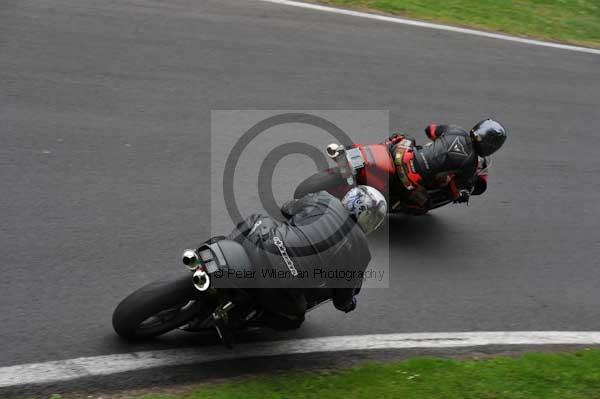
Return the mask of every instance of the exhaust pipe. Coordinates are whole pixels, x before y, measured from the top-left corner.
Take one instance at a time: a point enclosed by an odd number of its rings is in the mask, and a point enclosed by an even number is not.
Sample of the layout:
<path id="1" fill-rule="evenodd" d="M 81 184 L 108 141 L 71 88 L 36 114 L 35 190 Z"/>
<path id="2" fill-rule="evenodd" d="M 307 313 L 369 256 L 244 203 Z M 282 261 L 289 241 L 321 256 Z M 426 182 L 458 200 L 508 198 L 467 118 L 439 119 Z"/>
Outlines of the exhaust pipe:
<path id="1" fill-rule="evenodd" d="M 197 269 L 199 265 L 199 259 L 198 255 L 195 250 L 187 249 L 189 250 L 185 250 L 182 256 L 182 261 L 183 263 L 188 269 L 192 271 Z"/>
<path id="2" fill-rule="evenodd" d="M 192 279 L 193 281 L 194 287 L 198 290 L 202 292 L 207 290 L 209 288 L 210 284 L 210 280 L 209 276 L 204 270 L 200 269 L 198 269 L 193 275 Z"/>
<path id="3" fill-rule="evenodd" d="M 344 147 L 336 143 L 330 143 L 326 148 L 326 152 L 329 157 L 333 159 L 337 158 L 343 151 Z"/>

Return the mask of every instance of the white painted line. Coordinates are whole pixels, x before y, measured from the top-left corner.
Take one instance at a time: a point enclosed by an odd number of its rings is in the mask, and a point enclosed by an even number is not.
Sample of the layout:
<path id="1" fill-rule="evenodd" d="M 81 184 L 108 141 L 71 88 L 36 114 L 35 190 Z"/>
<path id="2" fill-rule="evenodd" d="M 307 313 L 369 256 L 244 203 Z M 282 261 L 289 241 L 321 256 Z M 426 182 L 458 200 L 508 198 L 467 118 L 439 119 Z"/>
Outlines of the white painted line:
<path id="1" fill-rule="evenodd" d="M 586 53 L 596 54 L 600 54 L 600 49 L 596 49 L 562 44 L 524 38 L 507 35 L 445 25 L 389 16 L 356 11 L 291 0 L 257 0 L 260 1 L 302 8 L 326 12 L 370 19 L 400 24 L 427 28 L 466 34 L 520 43 Z"/>
<path id="2" fill-rule="evenodd" d="M 214 361 L 258 357 L 329 352 L 387 349 L 473 347 L 488 345 L 544 345 L 555 344 L 600 345 L 600 332 L 569 332 L 542 331 L 538 332 L 481 332 L 386 334 L 352 336 L 342 336 L 241 344 L 230 350 L 220 346 L 199 347 L 98 356 L 11 366 L 0 368 L 0 388 L 15 386 L 66 381 L 84 377 L 102 376 L 131 371 L 148 369 L 158 367 L 200 364 Z"/>

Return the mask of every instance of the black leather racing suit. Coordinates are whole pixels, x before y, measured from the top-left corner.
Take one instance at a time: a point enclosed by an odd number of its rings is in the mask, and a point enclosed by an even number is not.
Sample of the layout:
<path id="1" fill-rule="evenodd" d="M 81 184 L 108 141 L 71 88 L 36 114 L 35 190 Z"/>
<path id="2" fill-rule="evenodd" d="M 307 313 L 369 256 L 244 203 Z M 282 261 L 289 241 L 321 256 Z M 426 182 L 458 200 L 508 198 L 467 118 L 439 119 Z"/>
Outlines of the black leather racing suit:
<path id="1" fill-rule="evenodd" d="M 430 124 L 424 131 L 432 141 L 423 146 L 414 146 L 414 169 L 418 181 L 413 181 L 414 185 L 428 190 L 447 187 L 453 200 L 462 202 L 467 201 L 474 186 L 478 186 L 478 195 L 484 191 L 486 182 L 478 178 L 477 169 L 479 158 L 474 148 L 471 136 L 465 129 L 454 125 L 440 125 Z M 392 153 L 395 154 L 396 146 L 392 146 Z"/>
<path id="2" fill-rule="evenodd" d="M 349 280 L 322 273 L 321 270 L 352 272 L 364 272 L 371 259 L 366 236 L 339 200 L 324 190 L 286 203 L 282 208 L 283 222 L 264 215 L 252 215 L 238 225 L 229 238 L 240 242 L 260 275 L 267 269 L 285 273 L 287 278 L 263 279 L 261 289 L 254 290 L 261 305 L 269 312 L 298 322 L 291 322 L 291 328 L 299 326 L 303 320 L 306 307 L 305 293 L 309 290 L 328 290 L 328 296 L 332 298 L 336 309 L 348 311 L 353 302 L 353 297 L 362 284 L 362 277 Z M 284 252 L 289 258 L 286 262 Z"/>

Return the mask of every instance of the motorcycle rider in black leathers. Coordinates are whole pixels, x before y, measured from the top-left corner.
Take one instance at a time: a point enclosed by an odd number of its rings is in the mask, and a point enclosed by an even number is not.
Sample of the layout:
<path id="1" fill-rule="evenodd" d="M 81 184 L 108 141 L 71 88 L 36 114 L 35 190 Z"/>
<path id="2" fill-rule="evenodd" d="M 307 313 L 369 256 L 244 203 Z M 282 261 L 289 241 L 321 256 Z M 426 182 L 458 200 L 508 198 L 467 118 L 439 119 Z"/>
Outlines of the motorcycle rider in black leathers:
<path id="1" fill-rule="evenodd" d="M 501 124 L 491 119 L 479 121 L 469 132 L 459 126 L 429 124 L 425 130 L 426 136 L 433 141 L 421 146 L 416 146 L 414 140 L 406 136 L 394 135 L 387 141 L 396 165 L 396 177 L 399 184 L 391 184 L 391 196 L 401 191 L 408 192 L 411 199 L 416 206 L 425 206 L 427 199 L 426 194 L 427 190 L 443 188 L 448 190 L 448 194 L 454 202 L 468 202 L 470 195 L 478 195 L 484 192 L 487 186 L 487 174 L 477 174 L 478 165 L 487 165 L 487 157 L 499 149 L 506 139 L 506 132 Z"/>
<path id="2" fill-rule="evenodd" d="M 349 191 L 341 201 L 325 191 L 307 195 L 302 198 L 290 201 L 282 207 L 283 222 L 266 215 L 252 215 L 239 224 L 228 238 L 241 243 L 258 273 L 253 288 L 244 290 L 250 293 L 265 311 L 262 317 L 262 322 L 273 328 L 283 330 L 299 327 L 303 321 L 307 306 L 305 295 L 308 290 L 327 289 L 336 309 L 346 312 L 354 310 L 356 303 L 355 295 L 361 287 L 362 278 L 347 280 L 332 279 L 313 274 L 315 269 L 338 270 L 357 272 L 364 272 L 371 258 L 365 235 L 376 229 L 384 220 L 387 210 L 387 204 L 383 195 L 373 187 L 357 186 Z M 284 278 L 260 279 L 266 269 L 286 274 Z"/>

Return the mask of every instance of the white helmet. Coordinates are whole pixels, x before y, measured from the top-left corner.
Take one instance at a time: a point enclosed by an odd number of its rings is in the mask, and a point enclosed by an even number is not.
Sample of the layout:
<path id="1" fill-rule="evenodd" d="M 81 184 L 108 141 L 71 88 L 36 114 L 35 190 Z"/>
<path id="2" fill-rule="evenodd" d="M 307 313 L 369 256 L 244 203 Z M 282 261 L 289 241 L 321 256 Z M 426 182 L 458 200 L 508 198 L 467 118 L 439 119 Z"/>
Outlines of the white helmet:
<path id="1" fill-rule="evenodd" d="M 387 212 L 387 203 L 383 194 L 373 187 L 363 185 L 359 185 L 351 189 L 341 200 L 344 206 L 355 218 L 358 224 L 367 235 L 378 228 L 384 220 Z"/>

